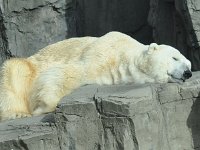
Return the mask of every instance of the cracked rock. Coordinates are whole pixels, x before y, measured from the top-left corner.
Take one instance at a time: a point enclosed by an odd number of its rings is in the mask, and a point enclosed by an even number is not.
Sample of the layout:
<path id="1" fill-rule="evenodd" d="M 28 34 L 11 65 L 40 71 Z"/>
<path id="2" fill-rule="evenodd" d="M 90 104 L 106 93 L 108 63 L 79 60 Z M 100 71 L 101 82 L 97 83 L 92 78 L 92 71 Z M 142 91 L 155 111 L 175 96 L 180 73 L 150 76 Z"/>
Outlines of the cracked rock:
<path id="1" fill-rule="evenodd" d="M 40 49 L 48 45 L 67 38 L 76 35 L 74 22 L 74 9 L 75 5 L 72 0 L 32 0 L 28 2 L 23 0 L 13 1 L 15 0 L 4 0 L 0 2 L 2 11 L 3 21 L 1 21 L 5 27 L 4 31 L 6 36 L 6 43 L 8 48 L 13 55 L 22 57 L 26 57 L 32 55 Z"/>
<path id="2" fill-rule="evenodd" d="M 9 50 L 12 55 L 23 57 L 29 56 L 48 45 L 64 39 L 76 36 L 99 36 L 113 30 L 120 31 L 132 36 L 143 43 L 149 43 L 153 40 L 151 35 L 152 31 L 151 27 L 147 24 L 147 17 L 149 9 L 149 5 L 146 0 L 142 0 L 139 2 L 136 0 L 120 1 L 116 0 L 112 1 L 102 0 L 103 1 L 95 0 L 31 0 L 27 1 L 23 0 L 0 0 L 0 8 L 2 11 L 0 22 L 5 28 L 1 28 L 1 32 L 5 32 L 4 44 L 6 48 L 5 52 Z M 1 37 L 0 39 L 0 45 L 1 43 Z M 6 59 L 5 57 L 2 62 Z"/>

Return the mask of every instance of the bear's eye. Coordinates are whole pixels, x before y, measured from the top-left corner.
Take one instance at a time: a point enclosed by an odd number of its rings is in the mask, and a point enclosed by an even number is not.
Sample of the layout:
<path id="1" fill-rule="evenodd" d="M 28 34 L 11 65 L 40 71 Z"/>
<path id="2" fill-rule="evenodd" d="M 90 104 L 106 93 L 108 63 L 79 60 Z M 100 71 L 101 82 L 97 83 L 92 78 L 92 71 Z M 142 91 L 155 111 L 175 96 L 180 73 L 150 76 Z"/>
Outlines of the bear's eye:
<path id="1" fill-rule="evenodd" d="M 178 58 L 173 57 L 174 60 L 177 61 L 178 61 Z"/>

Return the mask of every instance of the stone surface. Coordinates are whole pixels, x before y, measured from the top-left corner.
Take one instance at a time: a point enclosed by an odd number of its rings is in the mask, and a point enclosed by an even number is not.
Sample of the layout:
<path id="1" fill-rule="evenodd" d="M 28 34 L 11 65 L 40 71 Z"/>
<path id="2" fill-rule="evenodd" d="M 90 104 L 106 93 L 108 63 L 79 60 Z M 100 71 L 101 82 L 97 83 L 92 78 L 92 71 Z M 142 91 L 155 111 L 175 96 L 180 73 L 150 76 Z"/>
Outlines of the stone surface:
<path id="1" fill-rule="evenodd" d="M 32 0 L 28 1 L 20 0 L 17 1 L 13 0 L 1 0 L 1 7 L 3 14 L 3 20 L 2 22 L 5 27 L 5 32 L 7 39 L 8 50 L 9 49 L 13 55 L 20 56 L 29 56 L 33 54 L 38 50 L 48 45 L 53 43 L 64 39 L 68 37 L 74 36 L 75 30 L 73 10 L 74 5 L 72 0 Z"/>
<path id="2" fill-rule="evenodd" d="M 176 8 L 179 13 L 181 17 L 184 21 L 184 25 L 186 29 L 187 37 L 186 35 L 188 50 L 188 56 L 191 60 L 193 65 L 193 68 L 196 70 L 200 70 L 200 22 L 199 24 L 200 16 L 200 1 L 196 0 L 175 0 L 175 4 Z"/>
<path id="3" fill-rule="evenodd" d="M 51 116 L 50 118 L 51 113 L 49 115 L 30 118 L 20 119 L 16 120 L 12 120 L 2 123 L 0 123 L 0 149 L 3 150 L 47 150 L 45 149 L 52 150 L 60 150 L 60 148 L 55 123 L 50 122 L 55 120 L 53 120 Z M 46 121 L 45 118 L 48 118 L 47 117 L 52 119 Z"/>
<path id="4" fill-rule="evenodd" d="M 12 55 L 10 51 L 9 52 L 7 37 L 5 30 L 5 27 L 3 21 L 4 23 L 2 12 L 0 8 L 0 64 L 2 64 L 5 60 L 10 58 L 11 56 L 12 58 Z"/>
<path id="5" fill-rule="evenodd" d="M 116 0 L 112 1 L 102 0 L 103 1 L 93 0 L 31 0 L 27 1 L 21 0 L 16 1 L 14 0 L 0 0 L 0 7 L 2 14 L 0 12 L 0 27 L 1 31 L 0 35 L 3 36 L 0 40 L 0 46 L 3 47 L 1 54 L 3 58 L 1 62 L 10 57 L 9 54 L 21 57 L 26 57 L 32 55 L 40 49 L 48 45 L 67 38 L 77 36 L 100 36 L 110 31 L 117 30 L 126 33 L 144 43 L 148 43 L 152 42 L 152 28 L 147 24 L 147 19 L 149 8 L 149 0 L 142 0 L 139 2 L 136 0 L 120 1 Z M 12 53 L 5 53 L 10 52 Z"/>
<path id="6" fill-rule="evenodd" d="M 153 40 L 152 37 L 152 30 L 150 26 L 148 24 L 147 20 L 149 9 L 149 0 L 128 0 L 124 1 L 114 0 L 110 1 L 106 0 L 77 0 L 77 11 L 79 18 L 77 21 L 78 35 L 81 36 L 88 36 L 86 35 L 95 36 L 101 36 L 106 33 L 110 31 L 119 31 L 127 34 L 144 43 L 149 43 Z"/>
<path id="7" fill-rule="evenodd" d="M 32 0 L 28 1 L 20 0 L 0 0 L 0 8 L 2 13 L 0 13 L 0 41 L 1 55 L 0 64 L 6 59 L 15 56 L 23 57 L 32 55 L 40 49 L 50 44 L 70 37 L 79 36 L 100 36 L 110 31 L 120 31 L 129 35 L 143 43 L 148 44 L 152 42 L 156 42 L 160 44 L 167 44 L 175 47 L 181 51 L 185 56 L 191 60 L 192 64 L 193 70 L 200 70 L 200 35 L 199 12 L 200 2 L 197 0 L 132 0 L 123 1 L 115 0 L 110 1 L 104 0 Z"/>
<path id="8" fill-rule="evenodd" d="M 5 121 L 0 123 L 0 144 L 1 150 L 13 149 L 18 150 L 24 149 L 29 150 L 41 150 L 45 149 L 60 150 L 137 150 L 181 150 L 185 149 L 190 150 L 195 150 L 199 149 L 200 143 L 200 120 L 199 115 L 200 99 L 199 95 L 200 89 L 200 72 L 195 72 L 192 78 L 186 82 L 181 84 L 172 83 L 164 84 L 154 84 L 136 85 L 132 84 L 126 85 L 102 86 L 94 85 L 90 85 L 79 88 L 69 95 L 64 97 L 57 107 L 55 112 L 41 116 Z"/>

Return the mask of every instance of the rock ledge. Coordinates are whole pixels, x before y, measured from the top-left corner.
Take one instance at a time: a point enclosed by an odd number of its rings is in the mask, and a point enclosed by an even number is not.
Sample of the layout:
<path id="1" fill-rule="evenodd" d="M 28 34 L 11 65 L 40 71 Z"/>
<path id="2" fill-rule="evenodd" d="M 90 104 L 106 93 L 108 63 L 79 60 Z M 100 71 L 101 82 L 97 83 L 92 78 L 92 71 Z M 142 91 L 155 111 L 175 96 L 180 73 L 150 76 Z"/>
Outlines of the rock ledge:
<path id="1" fill-rule="evenodd" d="M 195 72 L 192 78 L 186 82 L 182 84 L 171 83 L 167 84 L 124 85 L 106 86 L 89 85 L 76 90 L 71 95 L 64 97 L 58 106 L 56 112 L 36 117 L 26 118 L 7 121 L 0 123 L 0 144 L 1 150 L 6 150 L 10 149 L 17 150 L 41 150 L 45 149 L 52 150 L 113 150 L 173 150 L 193 149 L 197 150 L 200 145 L 200 110 L 200 98 L 199 94 L 200 90 L 200 72 Z"/>

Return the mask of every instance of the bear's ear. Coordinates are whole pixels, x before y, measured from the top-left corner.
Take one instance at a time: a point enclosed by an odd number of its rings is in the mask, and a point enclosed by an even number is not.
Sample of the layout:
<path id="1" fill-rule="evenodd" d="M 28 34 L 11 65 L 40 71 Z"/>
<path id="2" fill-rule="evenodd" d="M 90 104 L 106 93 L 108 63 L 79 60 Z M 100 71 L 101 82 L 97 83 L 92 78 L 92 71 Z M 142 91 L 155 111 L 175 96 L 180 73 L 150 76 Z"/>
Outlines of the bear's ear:
<path id="1" fill-rule="evenodd" d="M 151 43 L 149 46 L 148 50 L 148 54 L 152 54 L 153 52 L 158 50 L 159 49 L 159 45 L 155 43 Z"/>

